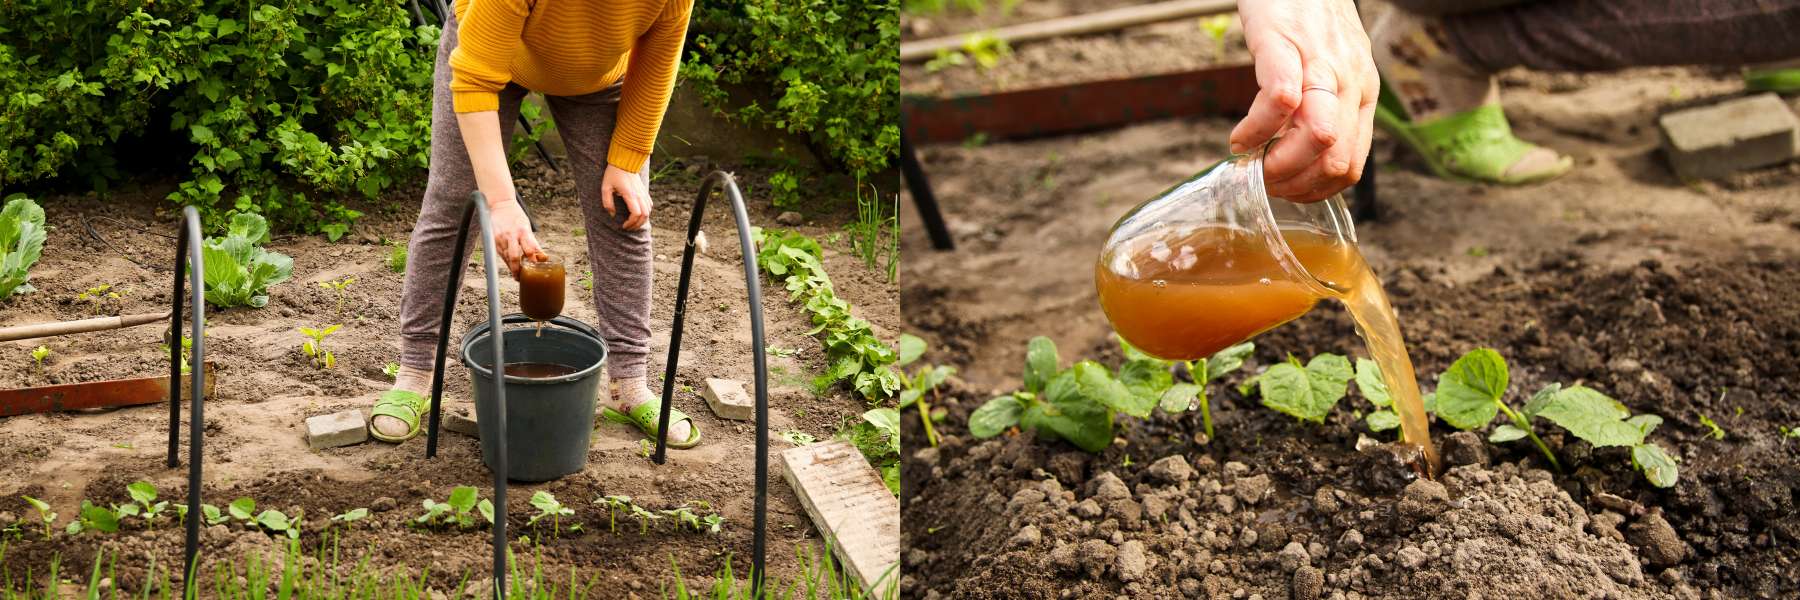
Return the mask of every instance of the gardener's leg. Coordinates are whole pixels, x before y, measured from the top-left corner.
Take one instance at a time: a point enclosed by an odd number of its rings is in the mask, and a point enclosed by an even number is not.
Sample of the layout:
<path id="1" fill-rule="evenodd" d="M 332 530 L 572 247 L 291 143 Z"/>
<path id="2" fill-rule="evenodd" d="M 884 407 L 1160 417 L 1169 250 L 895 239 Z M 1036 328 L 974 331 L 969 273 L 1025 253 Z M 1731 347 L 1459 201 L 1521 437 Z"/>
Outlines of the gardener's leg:
<path id="1" fill-rule="evenodd" d="M 1493 11 L 1455 15 L 1443 19 L 1451 49 L 1465 62 L 1490 72 L 1518 66 L 1547 71 L 1596 71 L 1638 66 L 1673 65 L 1738 66 L 1800 57 L 1800 2 L 1759 0 L 1590 0 L 1581 2 L 1534 2 Z"/>
<path id="2" fill-rule="evenodd" d="M 434 70 L 432 124 L 429 174 L 419 216 L 410 237 L 400 310 L 401 342 L 400 371 L 392 388 L 428 395 L 448 276 L 456 275 L 459 285 L 465 269 L 450 264 L 459 225 L 470 194 L 478 189 L 452 106 L 451 75 L 448 59 L 457 42 L 457 24 L 453 18 L 444 28 Z M 509 140 L 525 90 L 513 84 L 502 91 L 498 110 L 503 139 Z M 410 430 L 404 421 L 378 414 L 370 424 L 385 436 L 403 436 Z M 469 248 L 478 248 L 479 225 L 472 224 Z"/>
<path id="3" fill-rule="evenodd" d="M 1383 81 L 1384 99 L 1378 111 L 1378 123 L 1425 158 L 1437 172 L 1484 181 L 1519 184 L 1545 180 L 1561 175 L 1572 166 L 1572 159 L 1514 137 L 1500 107 L 1498 88 L 1491 70 L 1472 65 L 1451 49 L 1452 36 L 1447 34 L 1443 18 L 1430 17 L 1408 9 L 1407 5 L 1430 4 L 1416 0 L 1363 0 L 1359 5 L 1371 44 L 1371 50 Z M 1540 4 L 1530 3 L 1472 14 L 1486 15 Z"/>
<path id="4" fill-rule="evenodd" d="M 601 205 L 600 190 L 620 98 L 621 83 L 592 94 L 570 97 L 546 97 L 575 176 L 577 196 L 585 216 L 590 265 L 593 269 L 593 296 L 600 318 L 599 329 L 609 345 L 608 373 L 611 379 L 611 399 L 617 409 L 627 413 L 631 407 L 658 399 L 647 384 L 646 367 L 649 352 L 652 272 L 652 239 L 649 225 L 636 230 L 625 230 L 622 225 L 629 214 L 621 202 L 615 202 L 615 213 L 609 215 Z M 687 422 L 672 423 L 667 439 L 675 441 L 688 440 L 692 430 Z M 647 163 L 639 173 L 647 185 L 649 168 Z"/>

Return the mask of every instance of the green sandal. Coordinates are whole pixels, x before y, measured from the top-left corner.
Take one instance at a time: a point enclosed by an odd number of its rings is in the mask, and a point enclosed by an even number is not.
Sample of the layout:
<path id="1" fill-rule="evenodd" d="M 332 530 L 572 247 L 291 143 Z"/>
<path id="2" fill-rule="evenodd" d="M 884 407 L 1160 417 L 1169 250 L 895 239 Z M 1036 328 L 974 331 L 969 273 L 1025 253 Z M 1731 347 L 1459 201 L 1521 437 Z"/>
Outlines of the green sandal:
<path id="1" fill-rule="evenodd" d="M 428 398 L 418 393 L 396 389 L 390 389 L 382 394 L 371 411 L 369 430 L 371 436 L 379 440 L 392 443 L 400 443 L 417 436 L 421 430 L 420 418 L 428 408 Z M 409 430 L 405 435 L 397 437 L 386 436 L 373 426 L 374 416 L 390 416 L 401 420 L 409 425 Z"/>
<path id="2" fill-rule="evenodd" d="M 1502 108 L 1497 105 L 1486 105 L 1464 112 L 1439 118 L 1428 123 L 1414 124 L 1407 118 L 1398 98 L 1383 85 L 1375 116 L 1376 124 L 1397 138 L 1424 158 L 1431 171 L 1439 177 L 1465 181 L 1516 185 L 1546 181 L 1568 172 L 1574 161 L 1565 155 L 1549 168 L 1530 173 L 1508 176 L 1507 171 L 1529 152 L 1539 147 L 1513 136 Z"/>
<path id="3" fill-rule="evenodd" d="M 630 409 L 629 414 L 620 412 L 610 407 L 602 406 L 601 411 L 603 418 L 609 421 L 632 426 L 653 439 L 657 435 L 660 406 L 659 400 L 642 403 Z M 702 435 L 698 427 L 689 416 L 677 409 L 671 409 L 671 429 L 677 422 L 687 421 L 690 426 L 690 438 L 684 441 L 670 440 L 666 443 L 672 448 L 683 449 L 695 447 L 700 443 Z"/>
<path id="4" fill-rule="evenodd" d="M 1751 91 L 1762 92 L 1773 92 L 1786 95 L 1800 93 L 1800 68 L 1781 68 L 1753 69 L 1745 72 L 1744 77 L 1746 88 Z"/>

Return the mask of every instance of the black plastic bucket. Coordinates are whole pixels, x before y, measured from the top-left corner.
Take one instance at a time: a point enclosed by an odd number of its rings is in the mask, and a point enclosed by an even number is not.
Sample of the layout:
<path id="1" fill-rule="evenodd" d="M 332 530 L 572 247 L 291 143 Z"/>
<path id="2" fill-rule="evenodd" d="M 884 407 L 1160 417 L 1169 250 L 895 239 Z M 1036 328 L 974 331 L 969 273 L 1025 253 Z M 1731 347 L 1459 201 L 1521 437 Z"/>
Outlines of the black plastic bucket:
<path id="1" fill-rule="evenodd" d="M 549 481 L 584 469 L 593 428 L 600 374 L 608 355 L 605 342 L 592 326 L 561 316 L 544 325 L 539 336 L 537 327 L 504 328 L 504 363 L 542 363 L 562 365 L 576 369 L 573 373 L 555 377 L 531 378 L 507 375 L 505 379 L 507 457 L 508 479 L 527 482 Z M 470 373 L 484 462 L 491 468 L 498 453 L 497 408 L 492 397 L 494 370 L 489 325 L 485 322 L 464 335 L 460 344 L 462 361 Z M 531 322 L 521 314 L 506 315 L 502 323 Z"/>

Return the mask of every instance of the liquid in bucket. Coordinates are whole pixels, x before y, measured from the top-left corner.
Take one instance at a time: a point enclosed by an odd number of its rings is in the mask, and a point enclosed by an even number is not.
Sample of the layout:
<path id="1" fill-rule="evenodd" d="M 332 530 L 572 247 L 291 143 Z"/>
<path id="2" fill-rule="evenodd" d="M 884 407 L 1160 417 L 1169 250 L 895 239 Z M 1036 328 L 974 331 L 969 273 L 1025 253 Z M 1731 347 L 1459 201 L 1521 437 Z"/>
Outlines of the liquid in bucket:
<path id="1" fill-rule="evenodd" d="M 511 377 L 534 378 L 551 378 L 560 377 L 576 373 L 579 369 L 565 365 L 553 363 L 527 362 L 516 362 L 505 364 L 505 374 Z"/>
<path id="2" fill-rule="evenodd" d="M 1421 440 L 1429 468 L 1437 468 L 1436 450 L 1428 443 L 1428 427 L 1414 373 L 1394 313 L 1374 274 L 1355 245 L 1318 230 L 1301 227 L 1282 227 L 1278 235 L 1315 282 L 1300 281 L 1287 274 L 1264 234 L 1228 224 L 1156 228 L 1108 247 L 1096 267 L 1096 280 L 1101 306 L 1117 332 L 1128 342 L 1151 355 L 1170 360 L 1193 360 L 1207 357 L 1304 314 L 1323 298 L 1336 298 L 1347 307 L 1373 359 L 1379 365 L 1401 418 L 1405 440 Z"/>
<path id="3" fill-rule="evenodd" d="M 547 255 L 541 255 L 536 257 L 526 257 L 522 262 L 522 267 L 518 277 L 520 288 L 519 300 L 521 312 L 538 323 L 540 335 L 543 322 L 554 319 L 560 315 L 564 305 L 565 287 L 565 270 L 562 261 L 558 258 Z"/>

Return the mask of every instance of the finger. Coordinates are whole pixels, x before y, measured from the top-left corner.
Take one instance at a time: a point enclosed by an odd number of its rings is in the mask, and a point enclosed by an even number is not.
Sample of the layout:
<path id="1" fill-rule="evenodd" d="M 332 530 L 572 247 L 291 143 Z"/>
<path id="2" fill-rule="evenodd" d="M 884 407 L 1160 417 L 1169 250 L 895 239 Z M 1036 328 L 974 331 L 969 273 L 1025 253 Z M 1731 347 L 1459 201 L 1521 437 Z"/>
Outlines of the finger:
<path id="1" fill-rule="evenodd" d="M 1335 83 L 1324 85 L 1308 83 L 1300 108 L 1294 114 L 1291 127 L 1270 150 L 1263 163 L 1265 181 L 1278 181 L 1290 178 L 1318 160 L 1337 140 L 1336 117 L 1339 107 Z"/>
<path id="2" fill-rule="evenodd" d="M 520 256 L 524 257 L 528 256 L 540 261 L 547 259 L 547 255 L 544 251 L 539 240 L 528 230 L 521 234 L 521 245 Z"/>
<path id="3" fill-rule="evenodd" d="M 625 224 L 625 229 L 630 230 L 636 230 L 641 228 L 647 219 L 647 215 L 642 197 L 635 194 L 627 200 L 627 205 L 629 212 L 629 216 Z"/>
<path id="4" fill-rule="evenodd" d="M 601 190 L 601 204 L 603 209 L 611 216 L 616 215 L 613 200 L 615 190 L 610 181 L 603 179 Z"/>
<path id="5" fill-rule="evenodd" d="M 1260 88 L 1247 115 L 1234 129 L 1229 138 L 1234 152 L 1245 152 L 1275 135 L 1302 103 L 1301 83 L 1303 79 L 1302 63 L 1298 50 L 1284 38 L 1271 36 L 1269 41 L 1260 40 L 1251 49 L 1258 83 Z"/>
<path id="6" fill-rule="evenodd" d="M 1353 185 L 1362 179 L 1372 147 L 1373 118 L 1376 107 L 1376 101 L 1371 98 L 1360 103 L 1356 121 L 1359 131 L 1356 145 L 1354 151 L 1349 183 Z"/>
<path id="7" fill-rule="evenodd" d="M 1321 158 L 1324 179 L 1315 186 L 1332 188 L 1332 194 L 1354 183 L 1359 172 L 1355 172 L 1357 152 L 1364 127 L 1359 124 L 1361 104 L 1361 90 L 1344 85 L 1338 92 L 1339 99 L 1335 124 L 1340 132 L 1336 141 Z"/>

